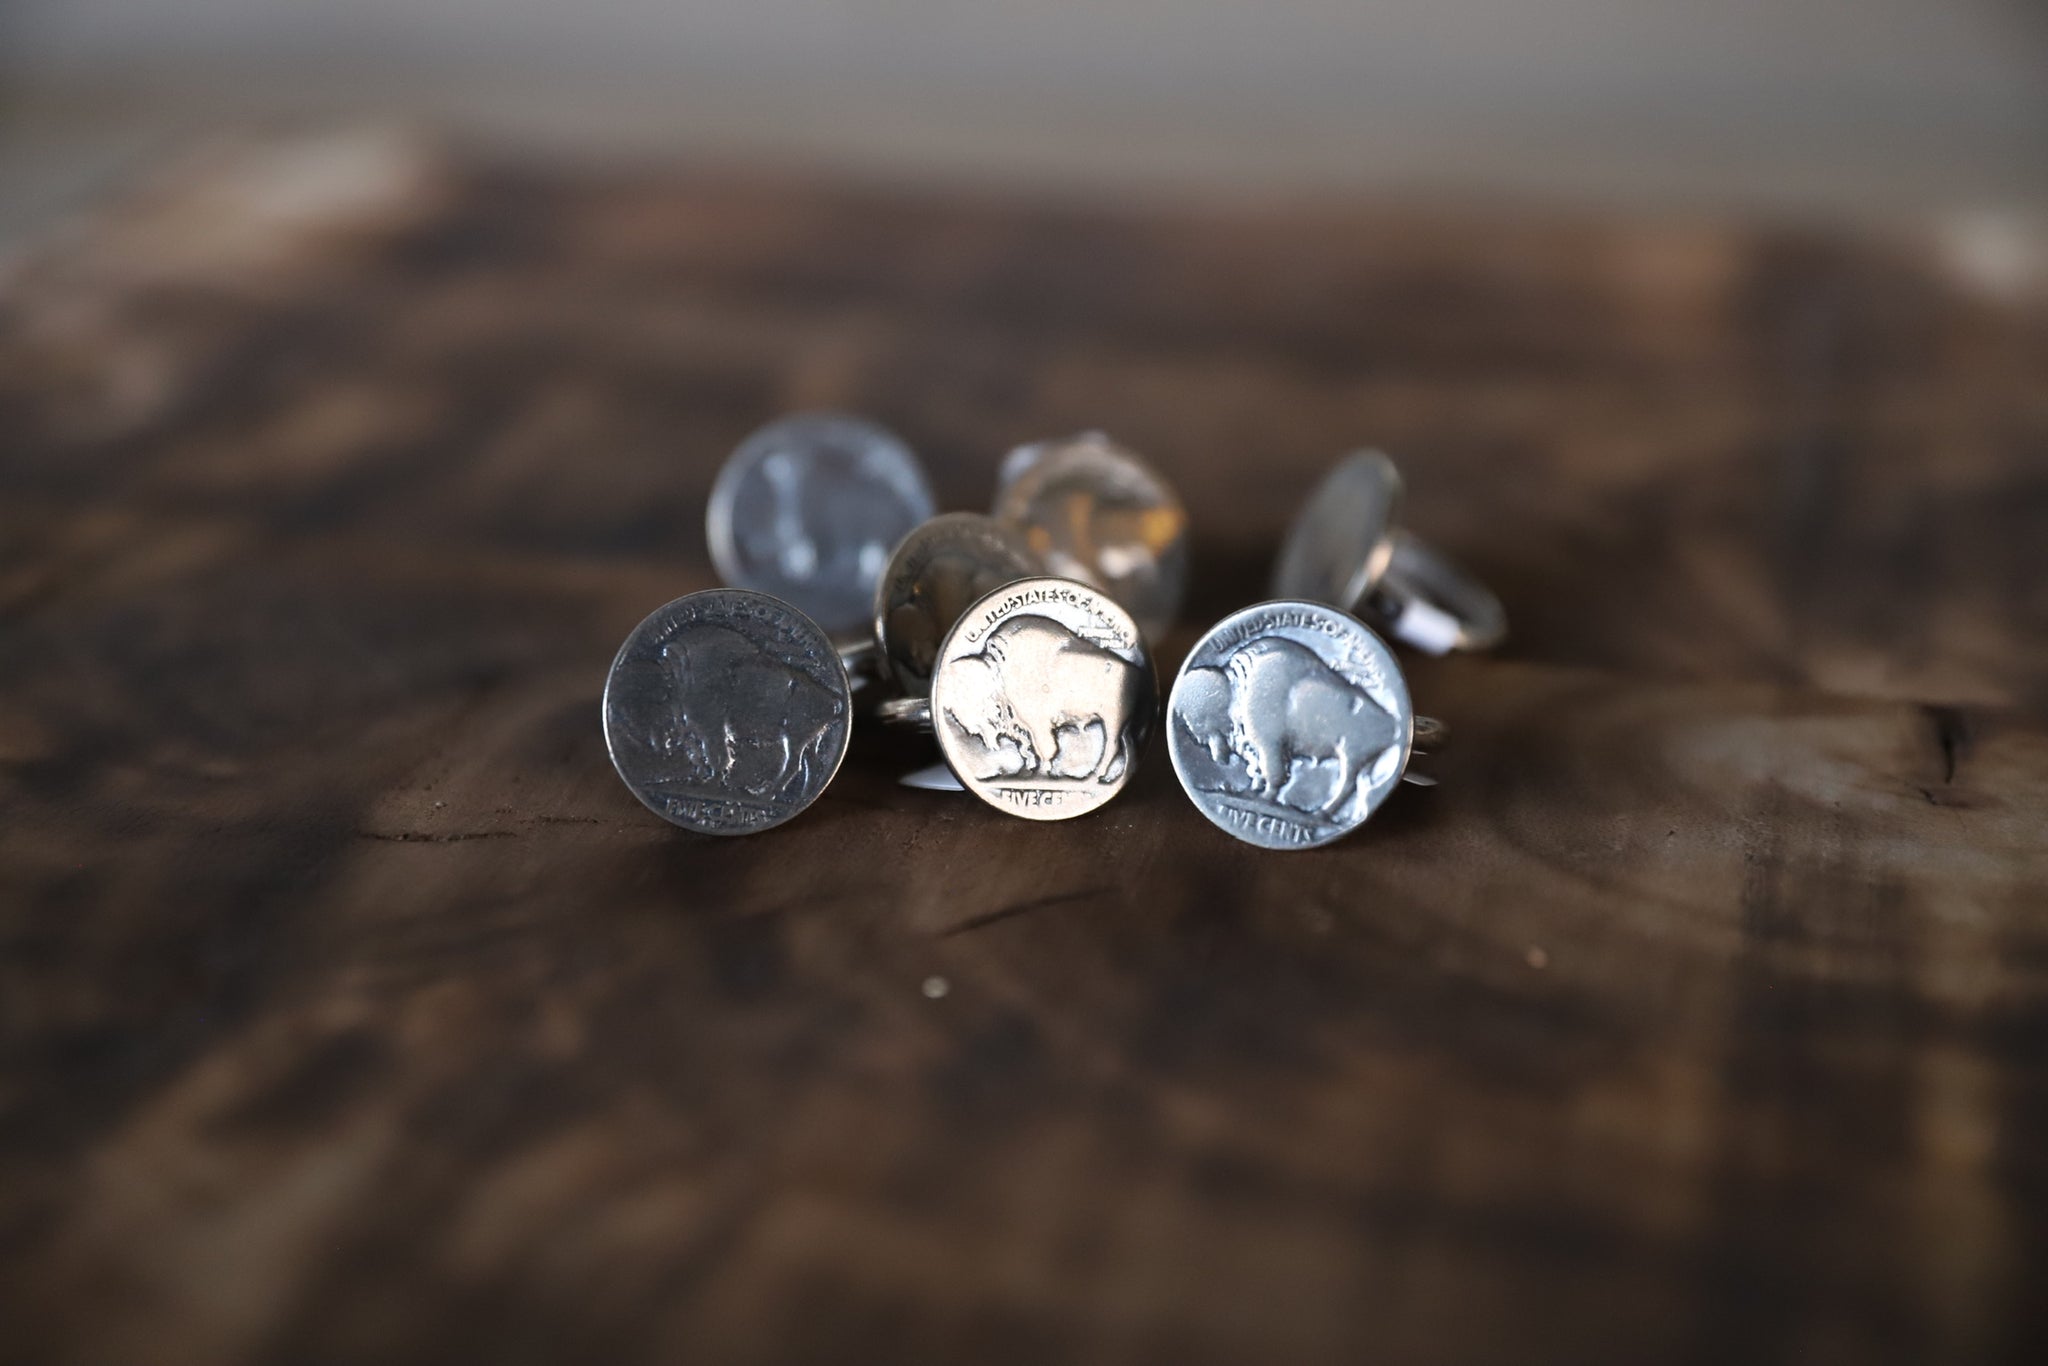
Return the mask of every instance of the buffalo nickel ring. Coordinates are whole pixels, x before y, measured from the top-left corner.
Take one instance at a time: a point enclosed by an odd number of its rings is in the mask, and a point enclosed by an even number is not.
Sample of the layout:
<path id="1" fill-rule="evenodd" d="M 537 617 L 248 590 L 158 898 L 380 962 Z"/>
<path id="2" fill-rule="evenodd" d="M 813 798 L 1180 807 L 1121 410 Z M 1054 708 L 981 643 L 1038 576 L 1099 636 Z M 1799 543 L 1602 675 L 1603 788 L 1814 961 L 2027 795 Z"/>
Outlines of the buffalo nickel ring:
<path id="1" fill-rule="evenodd" d="M 987 516 L 962 512 L 933 517 L 909 532 L 895 549 L 875 589 L 871 607 L 874 640 L 878 643 L 884 665 L 900 689 L 915 698 L 927 695 L 946 633 L 971 605 L 996 588 L 1042 572 L 1020 536 Z"/>
<path id="2" fill-rule="evenodd" d="M 1097 431 L 1066 439 L 1023 446 L 1011 452 L 1002 465 L 992 514 L 1023 537 L 1046 572 L 1100 587 L 1133 616 L 1148 640 L 1158 640 L 1178 617 L 1188 578 L 1188 518 L 1170 483 L 1137 456 Z"/>
<path id="3" fill-rule="evenodd" d="M 1404 487 L 1392 460 L 1377 451 L 1360 451 L 1340 461 L 1302 507 L 1283 542 L 1271 585 L 1275 598 L 1321 602 L 1372 619 L 1407 644 L 1434 654 L 1492 648 L 1506 636 L 1506 617 L 1500 600 L 1480 581 L 1395 523 Z"/>
<path id="4" fill-rule="evenodd" d="M 912 704 L 894 719 L 931 724 L 947 763 L 964 787 L 994 807 L 1029 819 L 1047 821 L 1082 816 L 1114 798 L 1130 780 L 1154 725 L 1158 694 L 1152 659 L 1134 619 L 1101 590 L 1070 580 L 1036 576 L 1000 588 L 977 601 L 958 619 L 943 643 L 923 717 Z"/>
<path id="5" fill-rule="evenodd" d="M 748 437 L 729 458 L 714 483 L 706 511 L 707 538 L 714 565 L 725 584 L 772 594 L 790 603 L 834 634 L 867 629 L 876 585 L 894 547 L 908 532 L 934 515 L 935 503 L 926 475 L 908 446 L 887 430 L 862 419 L 836 414 L 807 412 L 771 422 Z"/>
<path id="6" fill-rule="evenodd" d="M 603 725 L 609 754 L 620 777 L 639 800 L 661 817 L 685 829 L 713 835 L 748 834 L 782 824 L 814 802 L 835 775 L 847 749 L 853 715 L 848 677 L 832 642 L 810 618 L 773 596 L 741 589 L 715 589 L 686 595 L 654 611 L 631 632 L 612 663 L 603 696 Z"/>
<path id="7" fill-rule="evenodd" d="M 1167 707 L 1168 749 L 1175 772 L 1191 800 L 1210 821 L 1241 840 L 1271 849 L 1307 848 L 1330 843 L 1365 823 L 1404 776 L 1412 750 L 1441 743 L 1443 726 L 1414 714 L 1405 679 L 1392 650 L 1381 638 L 1350 615 L 1319 602 L 1271 601 L 1226 617 L 1196 643 L 1174 681 Z"/>

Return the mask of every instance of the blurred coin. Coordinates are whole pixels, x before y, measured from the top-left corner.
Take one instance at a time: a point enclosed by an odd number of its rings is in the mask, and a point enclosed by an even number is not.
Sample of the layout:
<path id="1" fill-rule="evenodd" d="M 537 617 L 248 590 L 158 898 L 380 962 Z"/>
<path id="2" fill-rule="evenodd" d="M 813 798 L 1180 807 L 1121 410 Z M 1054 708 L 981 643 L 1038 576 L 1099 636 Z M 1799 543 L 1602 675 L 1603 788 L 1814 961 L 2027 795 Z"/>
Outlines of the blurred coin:
<path id="1" fill-rule="evenodd" d="M 1276 598 L 1322 602 L 1361 616 L 1412 646 L 1434 654 L 1492 648 L 1506 638 L 1506 613 L 1498 597 L 1473 575 L 1396 522 L 1403 494 L 1402 479 L 1390 458 L 1377 451 L 1359 451 L 1339 462 L 1303 505 L 1283 541 L 1271 584 Z"/>
<path id="2" fill-rule="evenodd" d="M 872 605 L 876 637 L 897 685 L 913 697 L 927 695 L 941 642 L 961 613 L 992 590 L 1041 571 L 1020 536 L 990 518 L 974 513 L 950 513 L 933 518 L 913 530 L 896 549 L 883 574 Z"/>
<path id="3" fill-rule="evenodd" d="M 1188 574 L 1187 518 L 1180 500 L 1166 480 L 1133 453 L 1100 433 L 1089 434 L 1017 448 L 1003 463 L 994 516 L 1021 534 L 1046 572 L 1099 587 L 1130 613 L 1148 639 L 1157 640 L 1175 621 L 1185 593 Z"/>
<path id="4" fill-rule="evenodd" d="M 839 414 L 809 413 L 782 418 L 758 430 L 737 448 L 717 476 L 707 507 L 706 531 L 714 566 L 727 585 L 774 594 L 834 633 L 864 628 L 870 619 L 875 585 L 894 547 L 909 531 L 932 516 L 936 504 L 923 469 L 907 445 L 887 430 L 862 419 Z"/>
<path id="5" fill-rule="evenodd" d="M 1282 543 L 1271 585 L 1275 598 L 1304 599 L 1354 611 L 1383 576 L 1393 551 L 1387 536 L 1398 513 L 1403 494 L 1402 479 L 1391 459 L 1378 451 L 1360 451 L 1339 462 L 1303 504 Z"/>

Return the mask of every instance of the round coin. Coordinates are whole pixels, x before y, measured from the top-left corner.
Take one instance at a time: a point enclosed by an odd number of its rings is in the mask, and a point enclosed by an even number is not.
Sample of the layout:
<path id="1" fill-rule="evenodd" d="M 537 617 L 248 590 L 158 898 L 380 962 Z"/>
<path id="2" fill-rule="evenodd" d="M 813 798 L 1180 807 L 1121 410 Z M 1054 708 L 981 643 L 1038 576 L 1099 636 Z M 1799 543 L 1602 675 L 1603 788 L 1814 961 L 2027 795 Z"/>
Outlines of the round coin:
<path id="1" fill-rule="evenodd" d="M 934 514 L 935 502 L 927 477 L 908 446 L 884 428 L 851 416 L 815 412 L 786 417 L 761 428 L 740 445 L 717 475 L 707 507 L 706 530 L 713 563 L 726 584 L 773 594 L 789 602 L 834 633 L 863 628 L 868 621 L 876 582 L 901 537 Z"/>
<path id="2" fill-rule="evenodd" d="M 1343 612 L 1319 603 L 1297 600 L 1266 603 L 1236 612 L 1207 632 L 1193 648 L 1173 684 L 1167 707 L 1168 753 L 1185 792 L 1208 819 L 1240 840 L 1272 849 L 1310 848 L 1333 841 L 1364 823 L 1401 779 L 1412 748 L 1415 723 L 1407 684 L 1392 651 L 1373 631 Z"/>
<path id="3" fill-rule="evenodd" d="M 1101 590 L 1075 581 L 1035 576 L 1000 588 L 977 601 L 962 615 L 944 640 L 931 690 L 931 721 L 948 764 L 964 786 L 992 806 L 1031 820 L 1059 820 L 1086 814 L 1112 799 L 1129 781 L 1155 722 L 1157 686 L 1151 658 L 1135 620 Z"/>
<path id="4" fill-rule="evenodd" d="M 1284 538 L 1271 585 L 1275 598 L 1326 603 L 1354 611 L 1386 571 L 1393 549 L 1387 535 L 1399 510 L 1403 489 L 1402 479 L 1390 458 L 1376 451 L 1359 451 L 1339 462 L 1304 503 Z"/>
<path id="5" fill-rule="evenodd" d="M 1022 535 L 1046 572 L 1100 587 L 1132 614 L 1149 640 L 1158 640 L 1178 616 L 1188 577 L 1187 518 L 1181 502 L 1167 481 L 1137 456 L 1098 432 L 1022 447 L 1005 459 L 993 515 Z"/>
<path id="6" fill-rule="evenodd" d="M 715 588 L 676 599 L 648 616 L 630 634 L 613 662 L 603 696 L 603 721 L 608 750 L 619 776 L 642 803 L 671 823 L 706 834 L 745 835 L 783 823 L 812 803 L 830 782 L 844 757 L 850 733 L 851 703 L 848 679 L 830 638 L 804 614 L 765 593 Z"/>
<path id="7" fill-rule="evenodd" d="M 901 541 L 882 575 L 872 605 L 875 636 L 897 684 L 912 697 L 927 694 L 941 643 L 958 617 L 979 598 L 1000 586 L 1041 572 L 1021 538 L 989 517 L 971 513 L 949 513 L 925 521 Z"/>

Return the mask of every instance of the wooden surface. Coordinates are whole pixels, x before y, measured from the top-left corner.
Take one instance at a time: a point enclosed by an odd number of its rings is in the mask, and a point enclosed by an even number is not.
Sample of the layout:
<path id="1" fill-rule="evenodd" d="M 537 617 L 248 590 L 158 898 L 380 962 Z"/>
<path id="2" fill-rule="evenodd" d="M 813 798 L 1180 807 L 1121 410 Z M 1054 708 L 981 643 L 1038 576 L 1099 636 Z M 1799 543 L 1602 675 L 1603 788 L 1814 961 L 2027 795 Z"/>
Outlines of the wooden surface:
<path id="1" fill-rule="evenodd" d="M 204 156 L 9 268 L 0 314 L 0 1358 L 58 1362 L 1724 1362 L 2039 1361 L 2048 1326 L 2048 310 L 1975 292 L 1912 245 L 1737 224 L 1530 220 L 1488 211 L 1084 204 L 435 159 L 400 141 L 343 139 Z M 1497 658 L 1413 663 L 1412 689 L 1457 743 L 1356 838 L 1312 855 L 1272 855 L 1229 841 L 1186 804 L 1157 745 L 1126 797 L 1093 819 L 1042 827 L 890 781 L 896 755 L 862 739 L 826 798 L 784 830 L 722 843 L 668 829 L 635 804 L 606 764 L 595 706 L 609 655 L 644 611 L 708 579 L 700 511 L 715 464 L 758 421 L 812 404 L 869 412 L 926 452 L 947 506 L 981 507 L 1010 444 L 1101 425 L 1176 478 L 1197 529 L 1194 612 L 1164 653 L 1171 667 L 1201 624 L 1258 595 L 1280 526 L 1328 460 L 1366 440 L 1396 452 L 1410 477 L 1411 518 L 1502 590 L 1515 634 Z"/>

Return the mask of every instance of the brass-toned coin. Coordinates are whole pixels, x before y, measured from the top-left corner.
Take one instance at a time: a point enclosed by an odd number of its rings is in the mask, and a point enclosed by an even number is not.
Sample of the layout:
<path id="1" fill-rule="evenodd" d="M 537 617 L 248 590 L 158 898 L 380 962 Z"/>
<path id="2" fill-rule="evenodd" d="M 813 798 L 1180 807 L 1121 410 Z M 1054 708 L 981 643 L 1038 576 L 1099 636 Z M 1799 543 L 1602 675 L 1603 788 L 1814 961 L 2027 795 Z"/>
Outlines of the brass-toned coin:
<path id="1" fill-rule="evenodd" d="M 875 635 L 892 676 L 904 692 L 916 697 L 928 693 L 939 648 L 951 626 L 970 605 L 993 589 L 1041 571 L 1018 535 L 984 515 L 953 512 L 930 519 L 915 529 L 897 546 L 879 583 L 872 608 Z"/>

